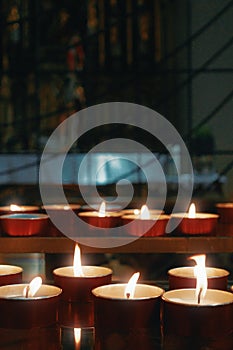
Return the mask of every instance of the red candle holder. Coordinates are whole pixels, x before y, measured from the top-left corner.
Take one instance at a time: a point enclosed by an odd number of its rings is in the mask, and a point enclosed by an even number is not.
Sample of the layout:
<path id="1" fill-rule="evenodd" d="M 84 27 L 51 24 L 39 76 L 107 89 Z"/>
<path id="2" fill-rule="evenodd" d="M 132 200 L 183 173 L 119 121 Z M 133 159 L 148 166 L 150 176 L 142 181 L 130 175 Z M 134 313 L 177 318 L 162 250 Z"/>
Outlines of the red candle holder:
<path id="1" fill-rule="evenodd" d="M 30 236 L 40 234 L 46 227 L 48 223 L 48 215 L 44 214 L 35 213 L 17 213 L 15 214 L 1 215 L 0 218 L 0 222 L 3 232 L 4 232 L 8 235 L 13 236 Z"/>
<path id="2" fill-rule="evenodd" d="M 22 282 L 22 274 L 23 270 L 21 267 L 10 265 L 0 265 L 0 286 L 12 284 L 17 284 Z"/>
<path id="3" fill-rule="evenodd" d="M 126 232 L 131 235 L 140 237 L 141 236 L 148 237 L 163 236 L 165 233 L 166 226 L 170 217 L 167 215 L 155 215 L 150 217 L 152 218 L 148 219 L 141 219 L 139 216 L 135 215 L 124 215 L 126 216 L 122 216 L 122 225 L 126 225 L 130 223 L 130 225 L 125 227 Z"/>
<path id="4" fill-rule="evenodd" d="M 95 231 L 96 228 L 109 228 L 116 227 L 119 225 L 120 221 L 120 213 L 118 212 L 106 212 L 104 216 L 100 216 L 98 212 L 88 211 L 87 212 L 83 212 L 79 213 L 79 217 L 89 225 L 90 225 L 90 231 L 93 230 Z"/>
<path id="5" fill-rule="evenodd" d="M 180 349 L 180 350 L 209 348 L 213 350 L 220 350 L 218 349 L 231 350 L 233 347 L 233 339 L 232 335 L 233 325 L 233 296 L 230 292 L 208 289 L 204 300 L 198 305 L 195 293 L 195 289 L 179 289 L 165 292 L 162 297 L 161 320 L 162 327 L 163 347 L 164 350 Z"/>
<path id="6" fill-rule="evenodd" d="M 95 328 L 95 350 L 120 349 L 146 349 L 150 350 L 155 349 L 160 349 L 160 320 L 159 322 L 161 296 L 164 291 L 159 287 L 142 284 L 137 284 L 135 290 L 135 295 L 133 299 L 128 299 L 124 297 L 124 293 L 126 284 L 111 284 L 111 285 L 99 287 L 93 290 L 94 300 Z M 157 345 L 152 339 L 151 334 L 157 339 Z"/>
<path id="7" fill-rule="evenodd" d="M 227 202 L 229 203 L 217 203 L 216 206 L 217 212 L 219 215 L 219 220 L 221 223 L 228 224 L 233 224 L 233 203 L 231 202 Z"/>
<path id="8" fill-rule="evenodd" d="M 52 204 L 48 205 L 42 206 L 42 210 L 48 214 L 48 216 L 52 215 L 53 219 L 56 220 L 56 216 L 59 220 L 67 221 L 67 225 L 72 226 L 73 224 L 74 217 L 72 214 L 73 211 L 76 215 L 77 214 L 79 213 L 80 205 L 78 204 L 70 204 L 66 205 L 62 204 Z M 49 237 L 50 236 L 56 237 L 59 236 L 64 236 L 64 235 L 53 223 L 49 217 L 48 226 Z"/>
<path id="9" fill-rule="evenodd" d="M 27 284 L 11 284 L 13 285 L 1 286 L 0 289 L 0 328 L 25 329 L 36 327 L 43 327 L 55 324 L 58 320 L 58 304 L 61 292 L 61 289 L 57 287 L 49 285 L 42 285 L 34 297 L 29 297 L 27 298 L 23 296 L 25 287 L 27 287 Z"/>
<path id="10" fill-rule="evenodd" d="M 196 278 L 194 274 L 194 267 L 179 267 L 168 270 L 168 274 L 169 284 L 169 289 L 196 288 Z M 208 283 L 208 288 L 211 289 L 227 290 L 229 272 L 227 270 L 218 268 L 210 267 L 206 267 L 206 271 Z"/>
<path id="11" fill-rule="evenodd" d="M 112 277 L 112 270 L 108 268 L 99 266 L 82 266 L 83 276 L 75 276 L 73 266 L 56 268 L 53 272 L 54 279 L 54 283 L 62 289 L 62 300 L 59 309 L 59 323 L 64 326 L 71 326 L 73 323 L 77 328 L 82 327 L 90 327 L 94 325 L 93 306 L 93 296 L 91 292 L 94 288 L 111 283 Z"/>
<path id="12" fill-rule="evenodd" d="M 53 273 L 55 285 L 59 286 L 62 290 L 62 300 L 72 302 L 89 302 L 93 300 L 92 294 L 91 293 L 92 289 L 105 284 L 111 283 L 112 277 L 112 270 L 108 268 L 99 266 L 82 266 L 83 276 L 75 276 L 73 266 L 68 266 L 66 267 L 61 267 L 54 270 L 53 269 Z"/>
<path id="13" fill-rule="evenodd" d="M 175 214 L 171 214 L 171 220 L 176 221 L 178 220 L 177 231 L 178 232 L 183 234 L 198 235 L 203 235 L 212 234 L 217 223 L 219 215 L 215 214 L 203 213 L 196 213 L 194 218 L 190 218 L 187 213 L 179 213 Z"/>

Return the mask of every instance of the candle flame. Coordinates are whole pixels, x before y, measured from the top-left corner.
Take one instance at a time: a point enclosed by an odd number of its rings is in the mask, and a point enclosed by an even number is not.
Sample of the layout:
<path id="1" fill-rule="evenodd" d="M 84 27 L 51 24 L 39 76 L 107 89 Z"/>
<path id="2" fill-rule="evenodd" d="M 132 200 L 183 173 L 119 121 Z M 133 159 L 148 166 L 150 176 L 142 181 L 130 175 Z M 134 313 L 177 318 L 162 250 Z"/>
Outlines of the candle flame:
<path id="1" fill-rule="evenodd" d="M 21 210 L 20 206 L 19 206 L 15 204 L 11 204 L 10 206 L 10 210 L 13 211 L 17 211 Z"/>
<path id="2" fill-rule="evenodd" d="M 190 206 L 188 214 L 188 218 L 195 218 L 196 216 L 196 208 L 194 203 L 193 202 Z"/>
<path id="3" fill-rule="evenodd" d="M 73 263 L 73 269 L 75 278 L 76 277 L 80 277 L 84 275 L 82 270 L 81 259 L 81 252 L 78 244 L 76 244 L 75 247 Z"/>
<path id="4" fill-rule="evenodd" d="M 134 273 L 129 280 L 126 286 L 125 291 L 125 298 L 130 299 L 134 298 L 134 295 L 137 282 L 139 278 L 140 274 L 139 272 L 135 273 Z"/>
<path id="5" fill-rule="evenodd" d="M 140 214 L 140 218 L 144 220 L 150 219 L 150 213 L 148 207 L 145 205 L 144 204 L 141 208 Z"/>
<path id="6" fill-rule="evenodd" d="M 39 289 L 41 287 L 42 283 L 42 278 L 38 276 L 39 277 L 36 277 L 25 287 L 23 292 L 23 296 L 27 298 L 28 297 L 33 297 Z"/>
<path id="7" fill-rule="evenodd" d="M 98 216 L 101 217 L 105 217 L 106 213 L 106 203 L 103 201 L 100 206 Z"/>
<path id="8" fill-rule="evenodd" d="M 74 328 L 74 334 L 75 346 L 75 350 L 79 350 L 80 349 L 81 341 L 81 328 Z"/>
<path id="9" fill-rule="evenodd" d="M 206 269 L 205 263 L 206 259 L 206 256 L 204 255 L 196 255 L 189 258 L 195 260 L 196 264 L 194 267 L 194 274 L 196 278 L 196 296 L 199 304 L 201 301 L 205 296 L 207 290 L 208 284 Z"/>

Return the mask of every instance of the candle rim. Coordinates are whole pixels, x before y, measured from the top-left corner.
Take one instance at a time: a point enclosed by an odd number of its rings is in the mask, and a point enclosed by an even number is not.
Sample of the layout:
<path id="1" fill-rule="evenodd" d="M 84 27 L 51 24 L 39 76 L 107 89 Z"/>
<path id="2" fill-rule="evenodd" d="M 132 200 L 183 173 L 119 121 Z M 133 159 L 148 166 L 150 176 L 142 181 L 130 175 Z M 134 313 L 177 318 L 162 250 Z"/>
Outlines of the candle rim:
<path id="1" fill-rule="evenodd" d="M 120 212 L 114 211 L 106 211 L 104 215 L 103 213 L 104 216 L 99 216 L 99 213 L 100 212 L 92 210 L 94 211 L 87 211 L 81 212 L 78 214 L 80 217 L 85 216 L 96 217 L 102 219 L 106 218 L 119 217 L 121 216 Z M 93 215 L 94 214 L 96 215 Z"/>
<path id="2" fill-rule="evenodd" d="M 24 220 L 28 220 L 32 221 L 37 220 L 43 219 L 41 220 L 48 219 L 49 216 L 47 214 L 37 213 L 14 213 L 10 214 L 0 215 L 0 219 L 9 219 Z"/>
<path id="3" fill-rule="evenodd" d="M 141 221 L 145 222 L 148 221 L 152 221 L 165 220 L 169 220 L 170 218 L 170 216 L 165 214 L 158 215 L 154 215 L 150 218 L 148 219 L 144 219 L 140 217 L 140 213 L 139 215 L 127 214 L 129 215 L 124 215 L 123 214 L 122 219 L 129 219 Z"/>
<path id="4" fill-rule="evenodd" d="M 194 269 L 194 266 L 185 266 L 181 267 L 176 267 L 168 270 L 168 275 L 171 276 L 185 278 L 192 278 L 196 279 L 196 277 L 194 276 L 187 276 L 180 274 L 181 275 L 176 275 L 174 272 L 178 270 L 182 270 L 183 268 L 183 272 L 186 269 Z M 207 274 L 209 272 L 207 271 L 215 270 L 219 272 L 223 272 L 225 273 L 221 275 L 211 276 L 206 275 L 208 279 L 217 278 L 226 277 L 230 275 L 230 273 L 228 270 L 216 267 L 209 267 L 210 266 L 206 267 Z"/>
<path id="5" fill-rule="evenodd" d="M 20 283 L 18 284 L 12 284 L 8 285 L 0 286 L 0 300 L 9 300 L 13 301 L 22 300 L 22 301 L 26 300 L 39 300 L 52 298 L 57 297 L 62 294 L 62 290 L 60 287 L 52 285 L 44 284 L 41 285 L 39 291 L 36 293 L 42 293 L 44 289 L 48 289 L 55 292 L 51 295 L 34 295 L 36 296 L 25 298 L 27 297 L 23 296 L 23 292 L 24 288 L 28 286 L 28 283 Z M 22 292 L 22 295 L 17 295 L 7 296 L 1 295 L 1 292 L 4 292 L 4 290 L 9 292 L 12 289 L 14 291 L 18 289 Z"/>
<path id="6" fill-rule="evenodd" d="M 190 302 L 185 300 L 182 302 L 183 301 L 172 300 L 168 298 L 169 294 L 180 293 L 184 293 L 185 290 L 187 292 L 185 293 L 193 292 L 194 297 L 195 295 L 195 288 L 184 288 L 180 289 L 175 289 L 166 291 L 162 296 L 162 301 L 168 303 L 172 304 L 181 305 L 185 307 L 187 306 L 196 307 L 214 307 L 233 304 L 233 294 L 229 292 L 224 290 L 212 289 L 207 289 L 206 296 L 207 298 L 208 294 L 212 294 L 213 292 L 217 294 L 222 294 L 226 295 L 230 298 L 231 296 L 231 300 L 223 302 L 219 302 L 206 304 L 200 303 L 201 304 L 196 303 L 194 304 Z M 174 295 L 173 298 L 175 297 Z"/>
<path id="7" fill-rule="evenodd" d="M 23 268 L 19 266 L 13 265 L 4 264 L 0 264 L 0 277 L 3 276 L 18 274 L 18 273 L 23 272 Z M 16 271 L 9 272 L 3 273 L 1 273 L 1 268 L 6 269 L 8 268 L 16 270 Z"/>
<path id="8" fill-rule="evenodd" d="M 19 211 L 22 212 L 20 211 L 33 210 L 39 210 L 40 208 L 39 206 L 33 205 L 22 205 L 14 204 L 20 209 L 12 210 L 10 209 L 11 203 L 10 205 L 0 206 L 0 211 L 5 211 L 3 210 L 9 211 L 14 213 L 15 212 Z"/>
<path id="9" fill-rule="evenodd" d="M 210 219 L 219 218 L 219 214 L 210 213 L 206 212 L 196 212 L 195 217 L 188 217 L 188 213 L 186 212 L 177 212 L 179 213 L 175 213 L 171 214 L 171 218 L 178 218 L 182 217 L 183 219 L 194 220 L 200 219 L 201 220 L 206 219 Z M 204 215 L 204 217 L 201 217 L 201 215 Z"/>
<path id="10" fill-rule="evenodd" d="M 45 210 L 59 210 L 64 209 L 64 211 L 66 211 L 70 209 L 78 209 L 82 206 L 79 204 L 71 204 L 73 203 L 69 204 L 70 203 L 66 204 L 61 203 L 62 204 L 47 204 L 42 206 L 41 208 Z M 67 209 L 63 208 L 66 207 L 67 207 Z"/>
<path id="11" fill-rule="evenodd" d="M 136 283 L 135 294 L 138 287 L 147 288 L 149 287 L 150 289 L 157 290 L 157 292 L 155 295 L 140 297 L 134 296 L 134 298 L 129 299 L 125 298 L 124 293 L 125 288 L 127 285 L 127 283 L 110 283 L 110 284 L 102 286 L 97 287 L 92 290 L 92 294 L 97 298 L 99 298 L 109 300 L 121 300 L 133 302 L 134 301 L 144 300 L 148 300 L 152 299 L 159 298 L 162 296 L 165 291 L 161 287 L 140 283 Z M 100 291 L 104 289 L 109 289 L 113 287 L 114 289 L 114 286 L 123 288 L 123 293 L 122 297 L 112 297 L 105 295 L 100 295 L 99 292 Z"/>
<path id="12" fill-rule="evenodd" d="M 222 208 L 233 209 L 233 202 L 224 202 L 222 203 L 216 203 L 216 207 L 218 208 Z"/>
<path id="13" fill-rule="evenodd" d="M 81 278 L 85 279 L 100 278 L 105 276 L 112 275 L 113 273 L 112 269 L 106 267 L 91 265 L 86 265 L 82 266 L 82 270 L 84 274 L 86 268 L 91 268 L 95 270 L 100 269 L 104 271 L 106 271 L 106 273 L 102 273 L 97 275 L 83 276 L 74 276 L 76 275 L 71 276 L 67 276 L 62 274 L 62 270 L 69 270 L 73 271 L 73 267 L 74 268 L 71 264 L 71 266 L 65 266 L 57 268 L 53 270 L 53 274 L 54 274 L 57 276 L 64 278 L 72 278 L 77 279 L 77 278 L 81 279 Z"/>

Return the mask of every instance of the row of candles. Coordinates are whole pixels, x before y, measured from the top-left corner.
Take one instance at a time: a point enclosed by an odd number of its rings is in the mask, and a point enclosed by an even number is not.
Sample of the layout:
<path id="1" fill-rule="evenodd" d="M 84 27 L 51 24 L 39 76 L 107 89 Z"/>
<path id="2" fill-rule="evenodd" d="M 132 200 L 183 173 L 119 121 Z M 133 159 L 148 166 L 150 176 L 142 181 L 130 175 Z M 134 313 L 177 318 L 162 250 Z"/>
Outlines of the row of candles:
<path id="1" fill-rule="evenodd" d="M 137 282 L 140 276 L 138 272 L 134 274 L 127 283 L 112 283 L 112 270 L 106 267 L 96 266 L 82 266 L 79 246 L 76 243 L 73 265 L 58 268 L 53 271 L 54 285 L 42 284 L 41 278 L 37 277 L 28 284 L 21 284 L 22 274 L 22 269 L 14 266 L 0 266 L 0 324 L 0 328 L 25 329 L 30 329 L 34 327 L 45 327 L 57 322 L 65 327 L 71 327 L 75 329 L 77 348 L 80 340 L 81 328 L 86 327 L 95 327 L 95 350 L 121 349 L 120 344 L 116 347 L 116 339 L 125 344 L 122 349 L 155 349 L 149 340 L 149 333 L 158 336 L 162 335 L 164 349 L 170 349 L 170 339 L 179 343 L 174 349 L 188 349 L 187 343 L 183 344 L 184 340 L 191 344 L 199 338 L 200 344 L 194 349 L 199 349 L 199 345 L 213 340 L 222 345 L 221 349 L 229 350 L 233 348 L 233 293 L 227 290 L 229 272 L 224 269 L 205 267 L 205 255 L 198 255 L 190 258 L 196 262 L 195 266 L 175 268 L 168 271 L 170 289 L 166 291 L 157 286 Z M 217 344 L 210 349 L 220 349 Z M 23 316 L 19 322 L 19 315 Z M 144 345 L 138 347 L 139 343 Z"/>
<path id="2" fill-rule="evenodd" d="M 186 234 L 208 234 L 212 233 L 219 218 L 224 221 L 226 219 L 232 218 L 233 206 L 228 203 L 222 205 L 218 204 L 217 207 L 220 214 L 196 212 L 196 208 L 194 203 L 191 204 L 188 213 L 175 213 L 171 215 L 165 215 L 162 210 L 149 210 L 147 206 L 143 205 L 140 209 L 134 209 L 106 210 L 106 203 L 103 201 L 98 210 L 80 210 L 80 205 L 73 204 L 65 205 L 46 205 L 42 209 L 50 215 L 37 213 L 34 212 L 39 211 L 39 207 L 33 206 L 18 206 L 14 204 L 9 206 L 0 207 L 0 222 L 3 232 L 13 236 L 22 235 L 32 235 L 47 231 L 48 229 L 47 225 L 51 213 L 56 220 L 56 215 L 60 219 L 62 214 L 66 220 L 75 218 L 68 214 L 73 211 L 84 221 L 89 225 L 90 231 L 94 228 L 107 228 L 121 226 L 125 228 L 127 234 L 135 236 L 161 236 L 165 234 L 166 230 L 166 226 L 173 222 L 179 233 Z M 55 236 L 58 231 L 50 221 L 50 230 Z M 224 217 L 224 209 L 227 214 Z M 1 213 L 9 213 L 4 215 Z"/>

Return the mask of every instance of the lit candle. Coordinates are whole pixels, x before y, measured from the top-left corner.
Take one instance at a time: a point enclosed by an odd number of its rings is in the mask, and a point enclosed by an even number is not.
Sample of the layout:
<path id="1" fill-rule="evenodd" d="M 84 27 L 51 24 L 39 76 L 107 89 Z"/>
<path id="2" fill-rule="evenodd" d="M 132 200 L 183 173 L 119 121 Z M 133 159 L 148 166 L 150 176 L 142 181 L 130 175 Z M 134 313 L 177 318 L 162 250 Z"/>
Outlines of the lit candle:
<path id="1" fill-rule="evenodd" d="M 122 224 L 126 225 L 125 230 L 131 235 L 136 236 L 161 236 L 165 234 L 165 229 L 169 219 L 169 215 L 158 214 L 158 212 L 154 213 L 152 210 L 151 212 L 145 204 L 141 208 L 140 213 L 136 215 L 135 214 L 127 215 L 122 215 Z"/>
<path id="2" fill-rule="evenodd" d="M 106 203 L 103 201 L 100 206 L 98 211 L 88 211 L 79 213 L 79 217 L 84 220 L 84 221 L 90 225 L 90 230 L 92 230 L 98 228 L 109 228 L 118 226 L 120 219 L 120 212 L 111 211 L 106 211 Z"/>
<path id="3" fill-rule="evenodd" d="M 213 232 L 214 228 L 217 223 L 219 215 L 215 214 L 207 213 L 198 213 L 196 212 L 196 208 L 194 203 L 193 202 L 190 206 L 188 213 L 176 213 L 171 215 L 171 220 L 179 220 L 179 225 L 178 223 L 177 231 L 184 234 L 210 234 Z"/>
<path id="4" fill-rule="evenodd" d="M 75 247 L 73 266 L 61 267 L 54 270 L 53 273 L 55 285 L 59 286 L 62 290 L 62 298 L 63 302 L 60 307 L 59 314 L 60 323 L 65 326 L 77 327 L 82 326 L 93 326 L 93 297 L 91 291 L 96 287 L 110 283 L 112 279 L 112 270 L 108 268 L 99 266 L 82 266 L 81 264 L 80 249 L 77 243 Z"/>
<path id="5" fill-rule="evenodd" d="M 233 339 L 232 335 L 233 325 L 233 295 L 226 291 L 211 289 L 207 289 L 207 277 L 204 262 L 204 258 L 202 257 L 198 267 L 195 270 L 197 280 L 195 289 L 176 289 L 164 293 L 162 297 L 162 320 L 163 340 L 164 350 L 171 350 L 175 343 L 177 349 L 185 350 L 191 348 L 196 349 L 200 349 L 204 346 L 215 350 L 220 349 L 232 349 L 233 345 Z"/>
<path id="6" fill-rule="evenodd" d="M 133 349 L 156 349 L 155 340 L 157 343 L 160 336 L 160 323 L 159 319 L 161 294 L 165 291 L 158 287 L 145 284 L 140 284 L 136 282 L 140 274 L 136 273 L 128 283 L 112 284 L 95 288 L 92 292 L 94 296 L 95 324 L 95 349 L 99 350 L 114 349 L 112 348 L 132 350 Z"/>
<path id="7" fill-rule="evenodd" d="M 18 213 L 31 213 L 38 212 L 40 208 L 38 206 L 20 205 L 15 204 L 11 204 L 7 206 L 0 206 L 0 212 L 1 214 Z"/>
<path id="8" fill-rule="evenodd" d="M 37 278 L 29 284 L 15 284 L 3 286 L 0 287 L 0 307 L 1 311 L 0 316 L 0 327 L 5 328 L 15 328 L 19 329 L 24 328 L 43 327 L 57 323 L 58 303 L 61 292 L 60 288 L 50 285 L 41 284 L 42 280 Z"/>
<path id="9" fill-rule="evenodd" d="M 185 267 L 180 267 L 171 269 L 168 271 L 169 285 L 169 289 L 195 288 L 196 282 L 195 271 L 195 267 L 191 266 L 187 266 Z M 229 271 L 220 268 L 210 267 L 205 267 L 207 277 L 208 281 L 208 285 L 210 289 L 216 289 L 227 290 Z M 188 259 L 195 259 L 195 256 Z M 205 255 L 202 256 L 205 257 Z"/>
<path id="10" fill-rule="evenodd" d="M 0 286 L 12 284 L 22 283 L 22 274 L 23 270 L 21 267 L 10 265 L 0 265 Z"/>

